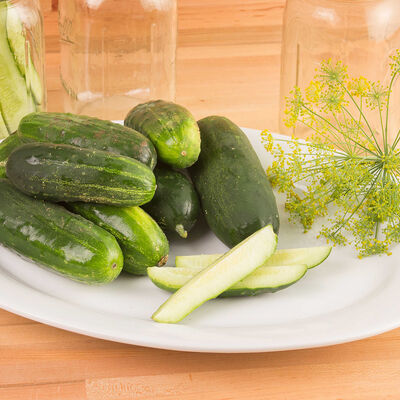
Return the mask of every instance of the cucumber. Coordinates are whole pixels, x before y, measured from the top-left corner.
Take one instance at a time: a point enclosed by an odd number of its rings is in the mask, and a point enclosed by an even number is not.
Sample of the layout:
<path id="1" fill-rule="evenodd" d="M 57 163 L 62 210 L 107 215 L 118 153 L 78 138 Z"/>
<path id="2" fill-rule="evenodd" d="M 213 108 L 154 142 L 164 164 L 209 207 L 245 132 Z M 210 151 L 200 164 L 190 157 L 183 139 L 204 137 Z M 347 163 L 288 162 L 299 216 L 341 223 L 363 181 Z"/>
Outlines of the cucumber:
<path id="1" fill-rule="evenodd" d="M 22 140 L 15 134 L 11 134 L 11 135 L 5 138 L 0 144 L 0 162 L 6 161 L 13 150 L 17 148 L 19 146 L 23 144 Z"/>
<path id="2" fill-rule="evenodd" d="M 7 137 L 9 133 L 6 125 L 4 120 L 2 116 L 1 109 L 0 110 L 0 141 L 3 138 L 7 138 Z"/>
<path id="3" fill-rule="evenodd" d="M 275 252 L 277 242 L 277 238 L 270 225 L 261 229 L 249 237 L 229 251 L 216 261 L 197 274 L 188 282 L 171 296 L 152 316 L 154 321 L 166 323 L 174 323 L 178 322 L 206 301 L 216 297 L 244 278 L 266 262 L 265 261 Z"/>
<path id="4" fill-rule="evenodd" d="M 148 166 L 153 169 L 157 161 L 157 156 L 155 148 L 148 138 L 134 130 L 112 122 L 91 117 L 71 114 L 38 112 L 27 115 L 21 121 L 19 125 L 17 134 L 25 141 L 36 142 L 50 142 L 56 144 L 67 144 L 87 149 L 108 151 L 112 153 L 137 159 Z"/>
<path id="5" fill-rule="evenodd" d="M 120 248 L 115 238 L 105 230 L 79 216 L 75 215 L 58 205 L 28 197 L 13 187 L 7 179 L 0 179 L 0 243 L 12 249 L 24 257 L 51 269 L 74 280 L 89 284 L 102 284 L 110 282 L 116 278 L 122 270 L 123 256 Z"/>
<path id="6" fill-rule="evenodd" d="M 6 174 L 5 165 L 3 162 L 0 162 L 0 178 L 6 178 Z"/>
<path id="7" fill-rule="evenodd" d="M 138 131 L 149 137 L 155 146 L 160 160 L 167 164 L 177 168 L 185 168 L 190 166 L 195 163 L 198 158 L 200 151 L 200 135 L 198 126 L 195 119 L 189 111 L 183 107 L 174 103 L 158 100 L 138 105 L 129 112 L 124 122 L 125 125 Z"/>
<path id="8" fill-rule="evenodd" d="M 9 4 L 7 12 L 7 25 L 6 23 L 8 41 L 21 75 L 25 78 L 28 88 L 32 94 L 36 104 L 40 105 L 43 101 L 43 89 L 41 80 L 38 73 L 35 68 L 32 59 L 30 45 L 29 41 L 27 39 L 26 34 L 19 15 L 18 14 L 18 7 Z"/>
<path id="9" fill-rule="evenodd" d="M 307 266 L 303 265 L 297 265 L 283 266 L 276 266 L 260 267 L 243 279 L 235 284 L 218 296 L 221 297 L 251 296 L 263 293 L 272 293 L 288 287 L 294 284 L 304 276 L 307 270 Z M 192 279 L 196 274 L 200 272 L 193 269 L 170 267 L 159 268 L 155 267 L 151 267 L 147 269 L 149 277 L 154 284 L 162 289 L 173 292 L 179 289 Z"/>
<path id="10" fill-rule="evenodd" d="M 8 1 L 0 1 L 0 111 L 8 133 L 14 132 L 17 128 L 19 122 L 23 116 L 34 111 L 29 100 L 29 93 L 24 79 L 17 67 L 14 57 L 10 49 L 7 37 L 7 17 Z M 4 138 L 4 127 L 2 134 Z"/>
<path id="11" fill-rule="evenodd" d="M 83 201 L 121 206 L 129 206 L 140 205 L 151 200 L 154 194 L 156 186 L 155 178 L 151 169 L 137 160 L 103 151 L 84 149 L 67 145 L 57 145 L 46 143 L 28 143 L 19 147 L 10 154 L 6 166 L 7 176 L 15 186 L 23 192 L 34 197 L 59 202 Z"/>
<path id="12" fill-rule="evenodd" d="M 332 247 L 330 246 L 319 246 L 317 247 L 306 248 L 284 249 L 277 250 L 267 261 L 263 266 L 264 267 L 268 266 L 293 265 L 305 264 L 309 270 L 320 264 L 330 255 Z M 176 267 L 181 268 L 195 269 L 196 270 L 205 268 L 223 255 L 221 254 L 211 254 L 209 255 L 180 256 L 176 256 L 175 261 Z"/>
<path id="13" fill-rule="evenodd" d="M 258 158 L 247 137 L 238 126 L 226 118 L 217 116 L 211 116 L 203 119 L 198 122 L 201 134 L 201 153 L 198 161 L 190 170 L 193 182 L 199 194 L 202 206 L 207 222 L 211 229 L 221 241 L 231 248 L 262 227 L 271 224 L 277 234 L 279 229 L 279 217 L 275 198 L 267 176 Z"/>
<path id="14" fill-rule="evenodd" d="M 146 275 L 147 267 L 158 266 L 162 266 L 167 262 L 169 249 L 168 241 L 164 233 L 153 219 L 139 207 L 116 207 L 104 205 L 99 205 L 87 203 L 69 203 L 67 208 L 81 215 L 111 233 L 117 240 L 123 252 L 124 258 L 124 265 L 123 269 L 127 272 L 137 275 Z"/>
<path id="15" fill-rule="evenodd" d="M 200 212 L 200 205 L 197 193 L 189 179 L 179 171 L 175 171 L 166 167 L 157 167 L 154 171 L 156 177 L 157 187 L 155 195 L 151 202 L 145 205 L 144 208 L 157 222 L 160 226 L 164 230 L 178 233 L 182 238 L 186 238 L 196 222 Z"/>

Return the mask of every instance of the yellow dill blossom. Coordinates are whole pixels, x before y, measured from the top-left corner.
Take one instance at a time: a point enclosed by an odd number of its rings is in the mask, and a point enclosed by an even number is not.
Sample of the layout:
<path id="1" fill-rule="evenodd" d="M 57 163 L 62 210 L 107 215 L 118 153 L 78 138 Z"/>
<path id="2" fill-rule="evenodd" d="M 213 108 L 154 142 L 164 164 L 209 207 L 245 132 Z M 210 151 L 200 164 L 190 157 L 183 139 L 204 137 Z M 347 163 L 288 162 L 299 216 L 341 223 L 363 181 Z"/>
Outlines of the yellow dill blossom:
<path id="1" fill-rule="evenodd" d="M 390 94 L 400 72 L 400 50 L 391 59 L 391 80 L 387 88 L 378 82 L 371 82 L 362 77 L 353 79 L 348 76 L 346 67 L 340 62 L 335 63 L 330 60 L 322 63 L 321 67 L 303 95 L 300 89 L 295 87 L 287 101 L 286 124 L 292 127 L 299 125 L 307 126 L 313 132 L 308 141 L 296 139 L 279 139 L 264 131 L 262 136 L 266 150 L 273 154 L 274 159 L 267 171 L 273 185 L 278 191 L 286 193 L 286 208 L 290 214 L 290 221 L 299 221 L 307 232 L 318 217 L 325 217 L 327 221 L 318 235 L 337 245 L 353 244 L 361 257 L 384 253 L 389 254 L 391 245 L 400 242 L 400 149 L 396 149 L 400 141 L 400 128 L 393 143 L 388 143 L 388 126 Z M 366 108 L 377 111 L 381 124 L 381 131 L 374 131 L 364 112 Z M 297 189 L 301 183 L 303 191 Z"/>

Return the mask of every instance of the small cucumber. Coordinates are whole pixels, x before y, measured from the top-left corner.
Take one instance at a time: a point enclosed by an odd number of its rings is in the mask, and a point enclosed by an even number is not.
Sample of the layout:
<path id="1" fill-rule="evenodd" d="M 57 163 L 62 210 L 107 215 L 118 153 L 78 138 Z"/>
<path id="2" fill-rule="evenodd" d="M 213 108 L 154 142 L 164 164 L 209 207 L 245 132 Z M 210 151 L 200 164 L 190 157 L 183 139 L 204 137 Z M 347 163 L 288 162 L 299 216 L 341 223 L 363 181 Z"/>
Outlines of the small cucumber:
<path id="1" fill-rule="evenodd" d="M 198 126 L 195 119 L 189 111 L 183 107 L 174 103 L 158 100 L 138 105 L 129 112 L 124 122 L 125 125 L 138 131 L 150 138 L 156 148 L 160 160 L 167 164 L 177 168 L 185 168 L 190 166 L 195 163 L 198 158 L 200 151 L 200 135 Z"/>
<path id="2" fill-rule="evenodd" d="M 275 198 L 270 183 L 257 155 L 247 137 L 240 128 L 227 118 L 216 116 L 211 116 L 198 121 L 201 134 L 201 151 L 198 161 L 189 169 L 192 180 L 199 195 L 201 203 L 208 225 L 218 238 L 229 247 L 233 247 L 250 235 L 264 226 L 271 224 L 277 234 L 279 227 L 279 216 Z"/>
<path id="3" fill-rule="evenodd" d="M 304 276 L 307 270 L 307 266 L 303 265 L 295 265 L 285 266 L 281 265 L 279 266 L 259 267 L 249 275 L 219 295 L 219 297 L 251 296 L 263 293 L 272 293 L 281 290 L 294 284 Z M 173 292 L 179 289 L 192 279 L 201 270 L 197 271 L 192 268 L 163 267 L 165 268 L 150 267 L 147 274 L 154 284 L 162 289 Z"/>
<path id="4" fill-rule="evenodd" d="M 171 296 L 153 315 L 153 320 L 164 323 L 174 323 L 178 322 L 205 302 L 216 297 L 244 278 L 266 262 L 266 260 L 275 252 L 277 241 L 277 237 L 273 231 L 272 226 L 268 225 L 247 238 L 216 261 L 197 274 L 188 282 Z"/>
<path id="5" fill-rule="evenodd" d="M 148 267 L 165 265 L 168 258 L 169 246 L 167 238 L 161 229 L 151 217 L 139 207 L 116 207 L 104 205 L 99 205 L 87 203 L 70 203 L 66 206 L 70 210 L 81 215 L 112 234 L 116 238 L 120 245 L 124 256 L 124 265 L 123 269 L 127 272 L 137 275 L 146 275 L 146 271 Z"/>
<path id="6" fill-rule="evenodd" d="M 330 246 L 319 246 L 317 247 L 305 248 L 283 249 L 276 250 L 276 251 L 266 262 L 263 266 L 296 265 L 306 265 L 309 270 L 320 264 L 330 255 L 332 247 Z M 201 269 L 206 267 L 223 255 L 221 254 L 211 254 L 209 255 L 179 256 L 175 257 L 175 264 L 177 268 Z"/>
<path id="7" fill-rule="evenodd" d="M 61 206 L 29 197 L 18 191 L 7 179 L 0 179 L 0 243 L 12 249 L 21 255 L 74 280 L 90 284 L 104 284 L 112 281 L 121 273 L 123 262 L 123 256 L 120 248 L 116 240 L 111 234 L 89 221 L 68 211 Z"/>
<path id="8" fill-rule="evenodd" d="M 120 155 L 130 157 L 138 160 L 153 169 L 157 161 L 157 156 L 155 148 L 149 139 L 140 133 L 134 130 L 116 123 L 82 115 L 76 115 L 64 113 L 42 112 L 28 114 L 20 121 L 17 134 L 25 142 L 48 142 L 56 144 L 66 144 L 88 149 L 106 151 Z"/>
<path id="9" fill-rule="evenodd" d="M 200 212 L 200 203 L 194 187 L 188 178 L 180 172 L 164 167 L 157 166 L 154 172 L 157 184 L 157 188 L 153 199 L 143 207 L 157 222 L 161 228 L 167 231 L 178 233 L 182 238 L 186 238 L 196 222 Z"/>
<path id="10" fill-rule="evenodd" d="M 10 154 L 6 166 L 7 176 L 15 186 L 23 192 L 34 197 L 59 202 L 83 201 L 121 206 L 131 206 L 140 205 L 150 201 L 154 195 L 156 184 L 154 175 L 151 169 L 142 163 L 134 159 L 102 151 L 84 149 L 67 145 L 57 145 L 45 143 L 29 143 L 19 147 Z"/>

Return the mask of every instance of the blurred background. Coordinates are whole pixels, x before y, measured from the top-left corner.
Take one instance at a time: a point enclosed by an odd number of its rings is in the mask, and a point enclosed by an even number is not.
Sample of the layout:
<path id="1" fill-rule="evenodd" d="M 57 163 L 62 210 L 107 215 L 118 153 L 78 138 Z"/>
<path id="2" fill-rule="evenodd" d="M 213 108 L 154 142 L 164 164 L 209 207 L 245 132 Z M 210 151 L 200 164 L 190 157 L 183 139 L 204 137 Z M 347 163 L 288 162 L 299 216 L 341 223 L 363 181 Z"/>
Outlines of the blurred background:
<path id="1" fill-rule="evenodd" d="M 285 0 L 178 0 L 178 34 L 176 76 L 176 101 L 190 109 L 197 118 L 209 115 L 211 110 L 216 114 L 224 115 L 233 120 L 239 125 L 253 128 L 278 130 L 280 54 L 282 31 L 282 22 Z M 63 102 L 59 75 L 60 63 L 60 45 L 57 18 L 58 0 L 40 0 L 44 17 L 46 56 L 46 78 L 48 90 L 48 111 L 63 111 Z"/>

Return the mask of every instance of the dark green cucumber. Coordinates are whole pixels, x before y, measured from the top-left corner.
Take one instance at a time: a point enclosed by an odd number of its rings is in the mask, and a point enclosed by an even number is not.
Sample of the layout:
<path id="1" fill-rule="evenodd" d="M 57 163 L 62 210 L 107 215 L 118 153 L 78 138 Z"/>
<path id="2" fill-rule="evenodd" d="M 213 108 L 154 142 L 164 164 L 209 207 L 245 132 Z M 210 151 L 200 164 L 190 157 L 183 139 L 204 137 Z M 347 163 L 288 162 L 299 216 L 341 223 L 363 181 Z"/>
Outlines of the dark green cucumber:
<path id="1" fill-rule="evenodd" d="M 125 125 L 138 131 L 149 137 L 155 146 L 160 160 L 176 168 L 186 168 L 193 164 L 198 158 L 200 150 L 200 138 L 199 129 L 195 119 L 189 111 L 183 107 L 174 103 L 158 100 L 138 105 L 129 112 L 125 120 Z"/>
<path id="2" fill-rule="evenodd" d="M 57 145 L 46 143 L 29 143 L 19 147 L 10 154 L 6 166 L 7 175 L 14 185 L 23 192 L 34 197 L 58 202 L 79 201 L 99 203 L 121 206 L 130 206 L 139 205 L 149 202 L 153 197 L 156 186 L 155 178 L 151 169 L 142 163 L 134 159 L 102 151 L 84 149 L 67 145 Z"/>
<path id="3" fill-rule="evenodd" d="M 116 240 L 111 234 L 89 221 L 68 211 L 61 206 L 29 197 L 14 188 L 8 180 L 0 178 L 0 243 L 12 249 L 21 255 L 32 260 L 76 281 L 92 284 L 100 284 L 110 282 L 116 278 L 122 270 L 123 256 L 120 248 Z"/>
<path id="4" fill-rule="evenodd" d="M 0 144 L 0 162 L 6 161 L 11 152 L 19 146 L 23 144 L 23 142 L 19 136 L 18 136 L 14 133 L 3 140 Z"/>
<path id="5" fill-rule="evenodd" d="M 67 144 L 83 148 L 107 151 L 117 154 L 134 158 L 153 169 L 156 164 L 157 158 L 156 150 L 150 140 L 146 137 L 133 129 L 111 122 L 91 117 L 71 114 L 38 112 L 29 114 L 22 119 L 18 128 L 18 135 L 26 141 L 35 142 L 50 142 L 56 144 Z"/>
<path id="6" fill-rule="evenodd" d="M 157 222 L 162 228 L 168 231 L 177 232 L 181 237 L 186 238 L 189 232 L 193 227 L 196 222 L 200 212 L 200 203 L 194 187 L 188 178 L 180 172 L 164 167 L 157 166 L 154 172 L 156 177 L 157 187 L 155 195 L 151 202 L 145 205 L 144 208 Z"/>
<path id="7" fill-rule="evenodd" d="M 66 207 L 103 228 L 109 232 L 116 238 L 120 245 L 124 256 L 124 265 L 123 269 L 127 272 L 137 275 L 146 275 L 147 271 L 147 267 L 164 265 L 168 258 L 169 246 L 167 238 L 161 229 L 151 217 L 139 207 L 116 207 L 104 205 L 99 205 L 87 203 L 69 203 Z"/>
<path id="8" fill-rule="evenodd" d="M 279 227 L 279 217 L 275 198 L 267 176 L 258 158 L 247 137 L 238 126 L 226 118 L 217 116 L 210 116 L 198 121 L 201 133 L 202 146 L 199 160 L 190 170 L 194 184 L 199 194 L 203 210 L 209 226 L 220 240 L 230 247 L 234 246 L 256 231 L 270 223 L 277 234 Z"/>

